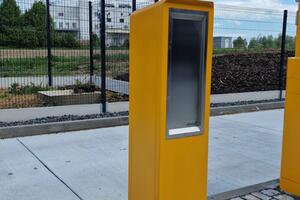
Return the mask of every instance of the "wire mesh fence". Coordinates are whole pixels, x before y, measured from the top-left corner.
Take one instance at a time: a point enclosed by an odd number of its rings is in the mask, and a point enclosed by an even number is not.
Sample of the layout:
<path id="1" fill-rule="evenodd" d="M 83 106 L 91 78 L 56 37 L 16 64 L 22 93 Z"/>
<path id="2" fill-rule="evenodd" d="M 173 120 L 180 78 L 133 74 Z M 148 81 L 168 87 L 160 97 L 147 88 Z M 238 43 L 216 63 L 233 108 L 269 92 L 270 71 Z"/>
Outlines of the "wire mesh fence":
<path id="1" fill-rule="evenodd" d="M 263 91 L 273 91 L 272 93 L 278 91 L 278 99 L 284 99 L 286 68 L 287 56 L 293 56 L 295 47 L 296 19 L 296 13 L 292 11 L 277 10 L 253 8 L 247 8 L 235 6 L 220 5 L 216 5 L 214 35 L 214 64 L 213 69 L 212 92 L 214 94 L 233 93 Z M 267 93 L 256 93 L 262 96 Z M 283 47 L 282 42 L 286 44 Z"/>
<path id="2" fill-rule="evenodd" d="M 96 0 L 92 2 L 81 0 L 45 0 L 41 1 L 27 0 L 21 0 L 11 1 L 3 0 L 0 6 L 0 20 L 4 20 L 0 24 L 0 108 L 30 107 L 64 105 L 102 103 L 117 101 L 127 101 L 129 93 L 129 21 L 132 11 L 153 4 L 155 0 L 104 0 Z M 286 25 L 286 32 L 283 32 L 284 18 L 284 11 L 220 5 L 216 5 L 214 35 L 214 59 L 212 88 L 213 94 L 284 90 L 284 85 L 280 88 L 280 81 L 285 82 L 286 56 L 292 56 L 295 46 L 296 24 L 295 26 L 296 13 L 289 10 Z M 283 37 L 282 33 L 286 33 L 285 42 L 286 50 L 283 57 L 281 53 Z M 13 9 L 6 13 L 8 3 L 15 3 L 9 7 Z M 284 73 L 280 72 L 283 60 Z"/>

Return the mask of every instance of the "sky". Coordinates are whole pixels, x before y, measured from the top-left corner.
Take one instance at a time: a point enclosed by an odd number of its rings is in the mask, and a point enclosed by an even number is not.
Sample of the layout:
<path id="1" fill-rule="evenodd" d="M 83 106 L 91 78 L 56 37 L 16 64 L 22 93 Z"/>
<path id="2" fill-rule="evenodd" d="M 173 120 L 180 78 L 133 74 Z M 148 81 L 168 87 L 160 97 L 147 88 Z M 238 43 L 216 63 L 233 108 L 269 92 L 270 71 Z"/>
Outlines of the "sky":
<path id="1" fill-rule="evenodd" d="M 213 0 L 216 6 L 215 10 L 214 33 L 215 36 L 229 36 L 234 38 L 241 36 L 245 38 L 249 41 L 252 38 L 260 36 L 269 35 L 276 37 L 282 32 L 283 10 L 287 9 L 289 11 L 288 18 L 287 34 L 291 36 L 295 36 L 296 30 L 296 24 L 295 26 L 296 19 L 297 3 L 293 0 Z M 71 4 L 76 2 L 79 0 L 49 0 L 52 2 L 64 2 L 64 4 L 67 2 Z M 29 2 L 33 2 L 36 0 L 17 0 L 17 2 L 27 2 L 26 7 L 30 6 Z M 147 2 L 145 5 L 155 0 L 137 0 L 138 3 Z M 131 0 L 118 0 L 124 2 L 131 2 Z M 113 0 L 105 0 L 108 2 Z"/>
<path id="2" fill-rule="evenodd" d="M 287 9 L 292 11 L 296 11 L 297 9 L 297 3 L 295 3 L 295 0 L 215 0 L 213 1 L 217 4 L 223 4 L 236 6 L 251 7 L 256 8 L 275 9 L 282 10 Z"/>
<path id="3" fill-rule="evenodd" d="M 216 36 L 230 36 L 235 38 L 239 36 L 245 38 L 249 41 L 253 38 L 260 36 L 273 35 L 271 36 L 276 37 L 282 33 L 283 16 L 283 12 L 286 8 L 288 10 L 288 14 L 287 35 L 295 36 L 296 30 L 296 13 L 298 5 L 294 0 L 214 0 L 216 7 L 215 11 L 214 34 Z"/>

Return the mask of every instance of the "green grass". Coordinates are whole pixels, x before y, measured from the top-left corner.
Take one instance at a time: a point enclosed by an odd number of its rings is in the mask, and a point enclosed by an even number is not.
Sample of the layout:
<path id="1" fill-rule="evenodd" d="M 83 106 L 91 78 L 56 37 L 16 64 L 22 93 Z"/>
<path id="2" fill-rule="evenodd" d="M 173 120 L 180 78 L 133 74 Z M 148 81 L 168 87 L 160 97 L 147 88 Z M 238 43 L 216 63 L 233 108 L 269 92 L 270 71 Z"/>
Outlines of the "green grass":
<path id="1" fill-rule="evenodd" d="M 47 75 L 48 71 L 47 66 L 48 66 L 48 62 L 46 57 L 36 57 L 34 58 L 20 58 L 0 59 L 0 77 L 13 77 L 34 76 L 38 76 Z M 89 65 L 90 65 L 88 56 L 67 57 L 63 57 L 53 56 L 51 62 L 52 60 L 52 71 L 53 75 L 67 75 L 89 73 Z M 107 55 L 107 62 L 108 62 L 107 66 L 111 66 L 111 65 L 120 63 L 128 61 L 129 57 L 128 54 L 115 54 L 113 55 Z M 95 54 L 95 72 L 101 67 L 97 67 L 101 60 L 101 56 Z"/>
<path id="2" fill-rule="evenodd" d="M 18 76 L 47 75 L 47 58 L 37 57 L 35 58 L 24 58 L 16 59 L 18 58 L 8 59 L 4 59 L 0 60 L 0 77 L 14 77 Z M 78 70 L 80 66 L 84 65 L 88 66 L 88 61 L 87 57 L 58 57 L 52 56 L 53 75 L 57 74 L 61 75 L 70 74 L 74 73 L 74 71 Z"/>

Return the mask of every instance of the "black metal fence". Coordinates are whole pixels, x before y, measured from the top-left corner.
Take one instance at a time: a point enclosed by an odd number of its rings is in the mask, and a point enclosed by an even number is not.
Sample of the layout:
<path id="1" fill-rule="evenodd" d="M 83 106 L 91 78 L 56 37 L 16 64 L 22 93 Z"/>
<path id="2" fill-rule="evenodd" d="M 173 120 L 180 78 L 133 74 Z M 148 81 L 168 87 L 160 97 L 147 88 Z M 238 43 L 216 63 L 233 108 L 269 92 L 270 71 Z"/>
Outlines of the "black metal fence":
<path id="1" fill-rule="evenodd" d="M 155 2 L 154 0 L 145 1 L 133 0 L 99 0 L 91 2 L 81 0 L 75 1 L 71 0 L 57 1 L 47 0 L 41 1 L 17 0 L 14 5 L 8 5 L 11 10 L 7 11 L 7 2 L 14 2 L 3 0 L 0 9 L 0 20 L 0 108 L 8 108 L 101 103 L 103 112 L 106 112 L 106 102 L 123 101 L 128 101 L 129 69 L 129 17 L 132 11 L 139 9 Z M 296 14 L 292 12 L 217 5 L 215 17 L 214 61 L 213 90 L 214 94 L 271 90 L 279 91 L 278 98 L 284 98 L 286 59 L 287 53 L 292 56 L 295 45 L 295 35 L 296 29 L 295 22 Z"/>

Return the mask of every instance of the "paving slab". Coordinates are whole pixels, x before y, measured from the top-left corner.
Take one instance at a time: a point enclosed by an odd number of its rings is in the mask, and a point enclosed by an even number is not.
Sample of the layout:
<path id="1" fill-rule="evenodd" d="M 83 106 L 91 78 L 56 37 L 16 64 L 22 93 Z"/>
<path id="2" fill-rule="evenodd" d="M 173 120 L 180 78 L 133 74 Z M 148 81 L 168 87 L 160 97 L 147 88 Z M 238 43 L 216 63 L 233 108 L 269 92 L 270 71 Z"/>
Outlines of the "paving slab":
<path id="1" fill-rule="evenodd" d="M 39 162 L 15 139 L 9 140 L 0 140 L 0 199 L 3 200 L 51 200 L 55 199 L 60 200 L 78 200 L 78 198 L 54 176 Z"/>
<path id="2" fill-rule="evenodd" d="M 20 140 L 58 176 L 85 200 L 109 199 L 110 200 L 127 200 L 128 143 L 128 126 L 100 129 L 62 134 L 38 136 L 22 138 Z M 270 111 L 214 117 L 211 118 L 211 125 L 209 147 L 209 163 L 208 194 L 212 195 L 263 182 L 279 178 L 281 153 L 283 110 L 274 110 Z M 11 140 L 4 140 L 3 144 Z M 39 187 L 43 187 L 43 181 Z M 13 191 L 11 187 L 7 189 Z M 5 180 L 6 183 L 11 180 Z"/>
<path id="3" fill-rule="evenodd" d="M 127 199 L 127 194 L 128 148 L 128 127 L 118 127 L 116 128 L 111 128 L 88 131 L 83 131 L 77 134 L 64 134 L 50 135 L 46 137 L 35 137 L 21 138 L 22 142 L 32 150 L 59 176 L 85 200 L 98 200 L 96 199 L 118 200 Z"/>
<path id="4" fill-rule="evenodd" d="M 249 113 L 243 113 L 235 115 L 227 115 L 227 116 L 222 118 L 222 119 L 231 121 L 238 122 L 248 125 L 252 125 L 256 127 L 259 127 L 264 128 L 268 130 L 273 130 L 280 134 L 282 134 L 281 133 L 283 129 L 283 118 L 284 112 L 283 108 L 278 110 L 268 111 L 263 111 L 259 112 L 259 115 L 257 112 Z"/>

